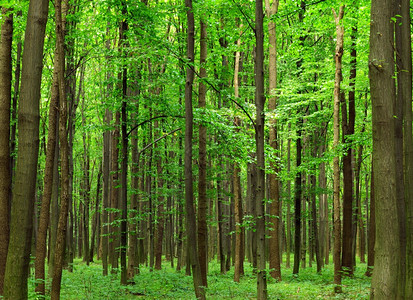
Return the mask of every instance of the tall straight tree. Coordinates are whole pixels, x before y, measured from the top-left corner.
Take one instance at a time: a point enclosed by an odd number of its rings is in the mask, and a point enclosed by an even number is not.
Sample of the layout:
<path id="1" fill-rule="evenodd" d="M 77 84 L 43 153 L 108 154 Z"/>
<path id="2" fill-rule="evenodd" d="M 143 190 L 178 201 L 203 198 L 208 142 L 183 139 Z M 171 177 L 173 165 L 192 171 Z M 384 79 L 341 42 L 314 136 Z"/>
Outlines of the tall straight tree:
<path id="1" fill-rule="evenodd" d="M 404 194 L 405 198 L 406 226 L 406 279 L 405 292 L 404 296 L 406 300 L 413 298 L 413 151 L 412 128 L 412 70 L 411 37 L 410 26 L 411 22 L 410 9 L 410 1 L 406 0 L 399 0 L 400 4 L 400 10 L 401 20 L 398 24 L 400 27 L 400 44 L 396 44 L 397 52 L 400 56 L 401 64 L 400 66 L 401 72 L 398 72 L 398 86 L 400 89 L 398 92 L 400 98 L 404 100 L 402 104 L 403 106 L 403 114 L 404 126 L 403 130 L 404 150 L 404 177 L 405 189 Z"/>
<path id="2" fill-rule="evenodd" d="M 65 254 L 66 244 L 66 239 L 67 221 L 69 206 L 69 149 L 67 124 L 68 112 L 65 84 L 65 54 L 64 47 L 65 33 L 64 29 L 65 17 L 65 12 L 63 12 L 63 1 L 66 8 L 67 6 L 67 0 L 56 0 L 55 3 L 56 41 L 56 45 L 59 63 L 57 73 L 59 89 L 59 130 L 60 152 L 61 173 L 60 200 L 60 209 L 56 240 L 55 255 L 51 294 L 51 299 L 60 299 L 61 280 Z"/>
<path id="3" fill-rule="evenodd" d="M 371 2 L 370 43 L 369 69 L 371 100 L 372 104 L 373 151 L 374 187 L 376 228 L 375 261 L 371 289 L 371 299 L 397 299 L 399 274 L 399 251 L 395 251 L 394 246 L 399 244 L 399 229 L 397 217 L 396 182 L 394 133 L 394 112 L 393 107 L 396 96 L 394 76 L 395 69 L 394 58 L 394 25 L 391 21 L 393 14 L 393 0 L 377 0 Z"/>
<path id="4" fill-rule="evenodd" d="M 192 270 L 195 293 L 196 297 L 201 299 L 205 299 L 205 292 L 203 288 L 200 266 L 198 255 L 197 246 L 196 219 L 194 207 L 193 182 L 192 163 L 192 152 L 193 122 L 192 93 L 193 89 L 194 71 L 192 67 L 194 60 L 194 39 L 195 31 L 194 16 L 192 4 L 192 0 L 185 0 L 185 4 L 187 12 L 187 62 L 186 71 L 185 94 L 185 158 L 184 162 L 185 166 L 185 197 L 186 219 L 186 231 L 188 243 L 187 243 L 189 259 L 189 263 Z"/>
<path id="5" fill-rule="evenodd" d="M 277 121 L 275 115 L 276 104 L 277 98 L 275 92 L 277 85 L 277 69 L 276 67 L 277 59 L 276 23 L 274 18 L 278 10 L 279 0 L 273 0 L 271 4 L 269 0 L 266 0 L 266 11 L 269 18 L 268 28 L 269 36 L 269 92 L 270 96 L 269 101 L 269 109 L 273 114 L 270 121 L 269 144 L 275 153 L 274 160 L 277 160 L 278 154 L 277 127 Z M 281 280 L 279 233 L 280 201 L 279 182 L 278 173 L 279 169 L 276 161 L 271 161 L 271 172 L 269 175 L 269 197 L 271 201 L 270 207 L 271 227 L 269 243 L 269 261 L 272 277 L 279 281 Z"/>
<path id="6" fill-rule="evenodd" d="M 35 288 L 36 292 L 45 295 L 45 286 L 44 282 L 45 278 L 45 260 L 47 251 L 46 246 L 47 233 L 49 225 L 50 213 L 50 203 L 52 198 L 52 194 L 54 178 L 55 153 L 56 147 L 56 136 L 58 124 L 59 86 L 57 70 L 59 65 L 59 55 L 56 47 L 55 51 L 53 79 L 50 104 L 49 105 L 49 126 L 47 144 L 47 149 L 44 176 L 44 184 L 42 201 L 39 220 L 39 224 L 36 243 L 35 275 L 35 278 L 39 281 Z"/>
<path id="7" fill-rule="evenodd" d="M 128 75 L 127 71 L 126 58 L 127 36 L 128 24 L 126 19 L 127 17 L 127 6 L 126 1 L 121 1 L 122 7 L 121 9 L 122 13 L 122 19 L 119 30 L 119 51 L 123 60 L 122 67 L 119 76 L 121 79 L 122 100 L 121 115 L 121 127 L 122 149 L 121 178 L 121 198 L 120 196 L 121 220 L 120 230 L 121 232 L 120 242 L 121 250 L 120 248 L 121 271 L 121 284 L 126 285 L 127 283 L 127 261 L 126 257 L 127 245 L 127 187 L 128 155 L 128 148 L 129 140 L 127 130 L 127 75 Z"/>
<path id="8" fill-rule="evenodd" d="M 334 207 L 333 214 L 334 248 L 333 258 L 334 262 L 334 276 L 335 292 L 339 294 L 342 290 L 341 283 L 341 227 L 340 212 L 341 208 L 340 203 L 340 179 L 339 156 L 337 151 L 333 159 L 333 202 Z M 333 8 L 333 12 L 336 26 L 336 37 L 335 60 L 336 68 L 335 73 L 334 96 L 334 108 L 333 110 L 334 114 L 333 118 L 334 123 L 333 128 L 334 133 L 333 148 L 338 151 L 340 133 L 340 116 L 339 118 L 340 110 L 340 99 L 343 95 L 340 86 L 342 79 L 342 63 L 343 47 L 344 27 L 340 23 L 344 14 L 344 7 L 341 5 L 338 15 Z"/>
<path id="9" fill-rule="evenodd" d="M 199 168 L 198 191 L 198 253 L 201 271 L 202 281 L 203 286 L 207 287 L 207 236 L 208 236 L 206 219 L 207 209 L 207 161 L 206 148 L 207 130 L 205 125 L 201 124 L 199 126 Z M 201 79 L 207 77 L 205 62 L 207 57 L 207 24 L 205 19 L 201 19 L 200 24 L 200 75 Z M 206 103 L 206 85 L 201 81 L 199 82 L 198 99 L 198 104 L 200 109 L 205 109 Z"/>
<path id="10" fill-rule="evenodd" d="M 39 122 L 40 118 L 39 107 L 43 59 L 43 51 L 45 31 L 47 20 L 49 0 L 32 1 L 29 4 L 23 55 L 22 80 L 18 112 L 18 127 L 19 131 L 17 161 L 13 191 L 13 201 L 11 210 L 10 231 L 10 238 L 7 257 L 4 284 L 4 299 L 28 299 L 27 281 L 29 272 L 30 253 L 33 223 L 33 216 L 39 145 Z"/>
<path id="11" fill-rule="evenodd" d="M 256 145 L 257 167 L 256 206 L 256 223 L 257 245 L 257 300 L 267 299 L 266 261 L 265 254 L 265 169 L 264 146 L 265 139 L 264 132 L 264 124 L 265 126 L 264 115 L 265 96 L 264 87 L 264 41 L 263 18 L 263 4 L 262 0 L 256 0 L 255 13 L 255 36 L 256 40 L 255 75 L 255 98 L 256 112 L 255 133 Z"/>
<path id="12" fill-rule="evenodd" d="M 9 205 L 11 193 L 11 179 L 10 156 L 10 117 L 11 95 L 12 70 L 11 61 L 12 40 L 13 32 L 13 15 L 10 9 L 3 8 L 1 12 L 4 18 L 1 28 L 0 55 L 0 110 L 2 113 L 0 120 L 0 295 L 3 295 L 3 286 L 9 238 Z"/>

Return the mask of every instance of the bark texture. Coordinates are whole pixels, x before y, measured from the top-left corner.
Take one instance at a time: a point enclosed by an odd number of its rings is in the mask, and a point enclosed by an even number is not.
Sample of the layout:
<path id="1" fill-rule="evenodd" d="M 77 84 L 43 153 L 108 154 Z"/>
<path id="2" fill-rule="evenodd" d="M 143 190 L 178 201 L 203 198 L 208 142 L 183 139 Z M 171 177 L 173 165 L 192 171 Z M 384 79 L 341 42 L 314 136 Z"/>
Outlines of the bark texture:
<path id="1" fill-rule="evenodd" d="M 4 283 L 4 299 L 27 299 L 27 283 L 32 233 L 33 223 L 33 215 L 39 144 L 39 107 L 41 78 L 43 63 L 43 49 L 49 2 L 46 0 L 36 1 L 31 0 L 29 4 L 23 55 L 22 83 L 21 87 L 18 112 L 18 125 L 19 131 L 17 160 L 13 193 L 13 204 L 11 209 L 10 236 Z"/>

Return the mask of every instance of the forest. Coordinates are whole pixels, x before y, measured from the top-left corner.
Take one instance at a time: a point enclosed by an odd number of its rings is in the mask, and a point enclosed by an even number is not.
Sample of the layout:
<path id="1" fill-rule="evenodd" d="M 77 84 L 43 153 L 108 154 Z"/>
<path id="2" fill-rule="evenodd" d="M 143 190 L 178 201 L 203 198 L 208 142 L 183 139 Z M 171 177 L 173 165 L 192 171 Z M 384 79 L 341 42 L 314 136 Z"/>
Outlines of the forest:
<path id="1" fill-rule="evenodd" d="M 52 0 L 0 0 L 0 299 L 340 299 L 413 299 L 413 169 L 411 8 L 408 0 L 254 0 Z"/>

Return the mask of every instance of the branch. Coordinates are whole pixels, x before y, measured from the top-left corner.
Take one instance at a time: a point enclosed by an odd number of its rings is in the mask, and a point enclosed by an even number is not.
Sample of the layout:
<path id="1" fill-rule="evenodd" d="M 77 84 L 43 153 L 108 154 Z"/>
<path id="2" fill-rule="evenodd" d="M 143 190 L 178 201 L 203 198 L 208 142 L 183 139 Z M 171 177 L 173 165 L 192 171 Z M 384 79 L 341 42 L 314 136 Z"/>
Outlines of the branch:
<path id="1" fill-rule="evenodd" d="M 139 158 L 141 154 L 146 150 L 151 147 L 156 143 L 161 140 L 174 133 L 179 130 L 181 130 L 181 128 L 178 128 L 170 132 L 165 134 L 152 142 L 146 145 L 143 149 L 138 152 L 138 156 Z"/>
<path id="2" fill-rule="evenodd" d="M 161 116 L 156 116 L 146 120 L 142 122 L 135 125 L 127 134 L 128 137 L 134 130 L 140 126 L 141 126 L 154 120 L 161 118 L 173 117 L 178 118 L 184 118 L 184 116 L 173 116 L 163 115 L 159 115 Z"/>
<path id="3" fill-rule="evenodd" d="M 248 24 L 248 25 L 255 34 L 255 27 L 253 27 L 249 20 L 250 19 L 244 12 L 241 8 L 239 4 L 234 0 L 233 1 L 233 2 L 237 7 L 238 9 L 244 17 L 246 21 Z"/>

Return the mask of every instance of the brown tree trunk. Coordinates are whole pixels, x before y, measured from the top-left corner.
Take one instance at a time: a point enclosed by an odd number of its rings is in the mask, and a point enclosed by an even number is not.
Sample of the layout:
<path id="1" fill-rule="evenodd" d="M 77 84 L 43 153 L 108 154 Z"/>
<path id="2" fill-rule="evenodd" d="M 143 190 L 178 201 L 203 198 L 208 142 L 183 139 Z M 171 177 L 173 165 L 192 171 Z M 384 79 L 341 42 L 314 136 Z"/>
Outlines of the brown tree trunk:
<path id="1" fill-rule="evenodd" d="M 112 209 L 118 210 L 119 206 L 119 191 L 120 193 L 119 184 L 119 165 L 118 161 L 119 157 L 119 150 L 118 146 L 120 133 L 120 112 L 115 112 L 115 123 L 114 125 L 115 129 L 113 130 L 111 144 L 111 195 L 110 200 Z M 119 220 L 119 212 L 112 212 L 110 215 L 110 220 L 112 224 L 110 227 L 110 233 L 111 239 L 109 243 L 110 247 L 110 254 L 111 272 L 116 273 L 119 266 L 119 253 L 120 231 L 118 226 L 114 226 L 114 223 Z"/>
<path id="2" fill-rule="evenodd" d="M 372 164 L 371 176 L 370 191 L 371 189 L 370 196 L 370 220 L 368 228 L 368 250 L 367 265 L 367 269 L 365 275 L 369 277 L 372 276 L 373 272 L 375 257 L 375 251 L 374 247 L 376 238 L 375 205 L 375 198 L 374 191 L 375 187 L 374 182 L 374 171 L 373 166 Z M 367 179 L 366 181 L 366 186 L 367 184 Z"/>
<path id="3" fill-rule="evenodd" d="M 265 205 L 264 201 L 265 197 L 265 178 L 264 135 L 264 107 L 265 103 L 264 80 L 264 41 L 263 18 L 263 4 L 261 0 L 256 0 L 255 13 L 255 26 L 256 48 L 255 71 L 255 84 L 256 88 L 255 95 L 256 115 L 255 130 L 257 166 L 256 209 L 256 223 L 257 245 L 257 300 L 267 299 L 266 261 L 265 256 Z"/>
<path id="4" fill-rule="evenodd" d="M 400 30 L 401 30 L 400 38 L 402 42 L 396 52 L 400 55 L 402 72 L 398 72 L 398 84 L 403 90 L 400 95 L 405 101 L 400 105 L 404 105 L 403 112 L 404 127 L 403 130 L 405 175 L 404 173 L 405 188 L 406 226 L 406 282 L 404 298 L 409 299 L 413 298 L 413 157 L 412 124 L 412 71 L 411 38 L 410 26 L 411 22 L 410 7 L 410 2 L 406 0 L 401 0 L 400 12 L 401 18 Z"/>
<path id="5" fill-rule="evenodd" d="M 346 148 L 346 152 L 343 158 L 343 212 L 342 245 L 342 266 L 344 275 L 352 276 L 354 271 L 354 257 L 353 248 L 355 240 L 354 233 L 355 226 L 354 219 L 353 204 L 354 194 L 353 189 L 354 183 L 352 162 L 353 160 L 353 153 L 351 145 L 351 137 L 354 133 L 355 119 L 355 91 L 356 69 L 356 62 L 355 33 L 353 28 L 351 35 L 352 42 L 351 51 L 351 60 L 350 62 L 351 66 L 349 82 L 349 86 L 350 90 L 348 96 L 348 114 L 347 111 L 347 105 L 344 95 L 342 98 L 342 104 L 341 108 L 342 118 L 342 141 Z"/>
<path id="6" fill-rule="evenodd" d="M 370 87 L 372 106 L 373 149 L 374 187 L 376 227 L 375 263 L 371 286 L 371 299 L 397 299 L 398 292 L 400 253 L 394 249 L 394 245 L 398 245 L 400 241 L 397 204 L 395 156 L 394 121 L 395 112 L 393 108 L 396 98 L 394 75 L 394 24 L 389 21 L 394 16 L 393 7 L 394 2 L 387 0 L 372 1 L 371 8 L 370 46 L 369 67 Z"/>
<path id="7" fill-rule="evenodd" d="M 55 263 L 52 282 L 51 295 L 51 299 L 60 299 L 60 293 L 62 272 L 64 261 L 66 242 L 66 238 L 67 220 L 69 204 L 69 153 L 67 123 L 67 116 L 68 112 L 67 107 L 67 102 L 65 90 L 65 63 L 64 41 L 65 37 L 64 28 L 64 14 L 62 11 L 62 0 L 56 0 L 55 5 L 56 33 L 56 46 L 58 55 L 55 59 L 59 60 L 57 73 L 59 85 L 59 127 L 60 153 L 61 171 L 60 210 L 55 250 Z"/>
<path id="8" fill-rule="evenodd" d="M 27 282 L 28 276 L 33 223 L 33 215 L 39 144 L 39 107 L 44 39 L 48 10 L 48 0 L 41 1 L 30 1 L 25 34 L 25 45 L 23 55 L 22 83 L 19 102 L 18 121 L 19 132 L 17 161 L 13 191 L 13 204 L 11 208 L 10 235 L 4 282 L 4 299 L 27 299 Z"/>
<path id="9" fill-rule="evenodd" d="M 99 212 L 101 193 L 100 195 L 101 189 L 102 168 L 102 164 L 100 164 L 99 169 L 97 176 L 96 189 L 95 208 L 93 217 L 92 222 L 92 230 L 91 243 L 89 257 L 89 261 L 93 263 L 95 247 L 96 249 L 96 253 L 99 258 L 98 252 L 99 254 L 99 231 L 98 233 L 100 227 L 99 224 L 99 220 L 100 216 Z"/>
<path id="10" fill-rule="evenodd" d="M 196 298 L 205 299 L 205 292 L 202 286 L 202 279 L 197 249 L 198 245 L 197 244 L 196 221 L 194 207 L 193 183 L 192 164 L 193 113 L 192 104 L 192 96 L 194 73 L 193 69 L 188 65 L 186 69 L 185 100 L 185 168 L 185 197 L 186 219 L 186 227 L 188 246 L 189 261 L 192 269 L 195 292 Z M 193 64 L 194 62 L 194 36 L 195 34 L 194 17 L 192 5 L 192 0 L 185 0 L 185 6 L 187 10 L 187 55 L 188 63 Z"/>
<path id="11" fill-rule="evenodd" d="M 52 194 L 54 179 L 55 154 L 56 144 L 56 136 L 58 124 L 59 92 L 59 82 L 57 70 L 59 69 L 59 55 L 56 48 L 55 53 L 53 79 L 51 96 L 51 100 L 49 106 L 49 119 L 46 160 L 44 174 L 44 184 L 42 201 L 39 220 L 38 234 L 36 244 L 35 275 L 36 280 L 38 280 L 35 290 L 38 294 L 45 295 L 45 267 L 47 231 L 49 226 L 50 212 L 50 205 Z"/>
<path id="12" fill-rule="evenodd" d="M 278 172 L 279 168 L 276 162 L 271 160 L 270 165 L 272 171 L 269 175 L 269 199 L 271 200 L 270 209 L 270 222 L 272 223 L 269 242 L 269 266 L 271 270 L 270 275 L 278 281 L 282 280 L 281 279 L 279 233 L 280 213 L 279 209 L 280 199 Z M 269 111 L 275 113 L 277 98 L 275 94 L 275 91 L 277 87 L 277 67 L 276 69 L 277 57 L 276 22 L 272 19 L 277 14 L 279 1 L 277 0 L 273 0 L 271 4 L 269 0 L 266 0 L 266 13 L 269 19 L 268 27 L 269 37 L 269 95 Z M 274 159 L 275 161 L 279 157 L 277 135 L 277 121 L 274 116 L 270 121 L 269 143 L 274 152 Z"/>
<path id="13" fill-rule="evenodd" d="M 340 213 L 341 209 L 340 200 L 340 178 L 339 157 L 337 153 L 333 160 L 333 191 L 334 213 L 333 219 L 334 221 L 333 227 L 334 235 L 334 251 L 333 255 L 334 265 L 334 282 L 335 286 L 334 289 L 335 293 L 342 293 L 341 280 L 341 224 Z M 339 15 L 333 10 L 336 26 L 336 40 L 335 59 L 336 67 L 334 93 L 334 135 L 333 148 L 336 149 L 339 145 L 340 131 L 339 133 L 340 121 L 340 100 L 342 96 L 342 92 L 340 89 L 340 84 L 342 80 L 342 66 L 343 44 L 344 28 L 340 23 L 344 14 L 344 6 L 340 6 Z"/>
<path id="14" fill-rule="evenodd" d="M 234 281 L 239 283 L 241 275 L 244 275 L 244 268 L 245 246 L 245 227 L 240 225 L 243 223 L 243 210 L 241 188 L 241 183 L 240 176 L 241 170 L 238 162 L 234 162 L 233 175 L 233 193 L 234 201 L 235 241 L 235 247 L 234 270 Z M 241 56 L 238 50 L 235 55 L 234 80 L 234 96 L 237 100 L 239 97 L 239 71 L 241 62 L 240 59 Z M 234 122 L 237 127 L 236 131 L 239 131 L 240 123 L 241 121 L 238 117 L 234 118 Z M 240 47 L 241 43 L 241 39 L 238 39 L 237 43 L 237 47 Z M 241 23 L 240 28 L 243 27 Z"/>
<path id="15" fill-rule="evenodd" d="M 9 239 L 9 213 L 10 209 L 9 205 L 11 196 L 11 179 L 10 142 L 10 119 L 11 97 L 11 89 L 12 71 L 11 56 L 13 29 L 13 15 L 11 10 L 3 8 L 1 12 L 4 18 L 2 21 L 1 30 L 0 53 L 0 110 L 2 113 L 0 120 L 0 295 L 3 295 L 3 284 L 4 280 L 7 254 Z"/>
<path id="16" fill-rule="evenodd" d="M 207 267 L 208 263 L 207 256 L 207 234 L 208 236 L 206 219 L 207 209 L 207 180 L 206 165 L 207 165 L 206 148 L 207 128 L 200 122 L 199 129 L 199 168 L 198 191 L 198 252 L 202 282 L 203 286 L 207 287 Z M 207 57 L 207 25 L 206 20 L 201 19 L 200 24 L 200 75 L 201 79 L 207 77 L 206 69 L 205 65 Z M 206 87 L 202 80 L 199 82 L 198 103 L 200 109 L 205 109 L 206 103 Z"/>
<path id="17" fill-rule="evenodd" d="M 120 282 L 123 286 L 127 284 L 127 256 L 126 258 L 128 244 L 127 237 L 128 235 L 127 230 L 128 226 L 127 206 L 128 188 L 127 184 L 128 182 L 127 178 L 128 174 L 128 155 L 129 157 L 128 149 L 129 139 L 127 131 L 127 123 L 128 119 L 127 110 L 127 91 L 128 87 L 127 82 L 127 67 L 126 62 L 127 54 L 126 50 L 127 44 L 127 36 L 128 24 L 126 20 L 127 16 L 127 6 L 125 1 L 121 1 L 122 9 L 121 7 L 123 17 L 119 29 L 119 50 L 120 54 L 123 59 L 123 65 L 119 74 L 119 78 L 121 79 L 121 93 L 122 97 L 121 118 L 122 159 L 121 164 L 121 190 L 120 203 L 119 207 L 121 210 L 120 237 L 120 256 L 121 278 Z"/>
<path id="18" fill-rule="evenodd" d="M 291 244 L 292 240 L 291 227 L 291 206 L 290 202 L 291 198 L 291 181 L 289 178 L 287 181 L 287 196 L 288 198 L 286 202 L 287 202 L 286 231 L 286 268 L 290 268 L 291 262 L 290 263 Z M 287 142 L 287 172 L 290 173 L 291 167 L 291 139 L 289 138 Z M 288 129 L 290 130 L 290 125 Z"/>

